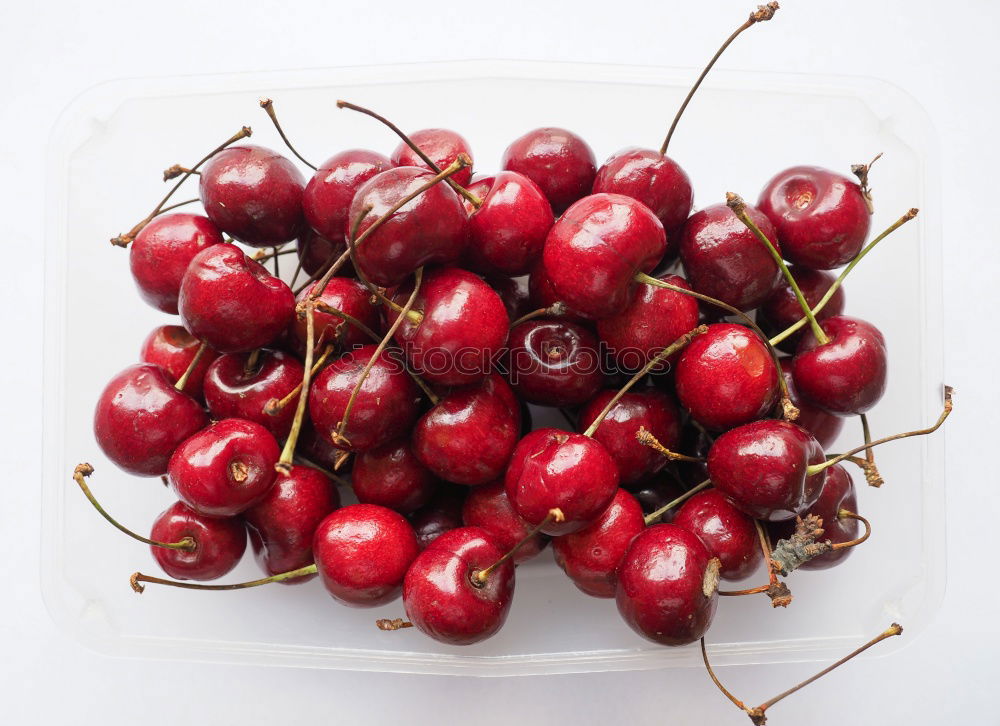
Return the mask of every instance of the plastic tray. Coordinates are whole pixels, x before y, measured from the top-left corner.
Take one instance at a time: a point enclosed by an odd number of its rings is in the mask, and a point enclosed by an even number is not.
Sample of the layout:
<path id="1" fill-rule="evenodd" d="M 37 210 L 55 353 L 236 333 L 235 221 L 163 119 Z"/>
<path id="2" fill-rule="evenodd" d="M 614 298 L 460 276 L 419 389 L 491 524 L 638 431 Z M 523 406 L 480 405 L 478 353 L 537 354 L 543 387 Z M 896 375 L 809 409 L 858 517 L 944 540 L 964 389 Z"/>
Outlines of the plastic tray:
<path id="1" fill-rule="evenodd" d="M 151 587 L 140 597 L 129 590 L 128 575 L 136 569 L 157 572 L 149 552 L 103 523 L 70 481 L 71 470 L 80 460 L 94 463 L 93 489 L 116 517 L 142 531 L 172 499 L 158 479 L 130 479 L 102 457 L 92 437 L 91 418 L 96 396 L 112 374 L 137 359 L 140 343 L 150 328 L 170 320 L 140 302 L 128 272 L 127 253 L 106 241 L 143 216 L 164 191 L 158 172 L 174 162 L 191 163 L 246 123 L 255 127 L 254 143 L 283 148 L 256 101 L 270 95 L 298 149 L 317 163 L 343 147 L 367 147 L 389 152 L 397 140 L 373 120 L 335 107 L 338 97 L 375 107 L 409 130 L 433 125 L 460 129 L 471 141 L 479 170 L 494 170 L 507 141 L 538 125 L 571 127 L 590 142 L 600 160 L 628 144 L 655 148 L 694 74 L 691 70 L 495 61 L 121 81 L 94 87 L 70 104 L 53 133 L 49 149 L 46 266 L 42 579 L 45 602 L 59 625 L 99 652 L 123 656 L 342 669 L 493 676 L 659 668 L 700 664 L 697 647 L 665 649 L 639 639 L 618 617 L 613 601 L 585 597 L 555 566 L 548 551 L 518 570 L 517 592 L 507 625 L 495 638 L 465 649 L 437 644 L 414 630 L 384 633 L 373 627 L 375 618 L 403 616 L 400 601 L 375 610 L 350 609 L 332 602 L 318 582 L 299 587 L 273 586 L 238 592 L 202 593 Z M 876 436 L 933 422 L 940 408 L 943 361 L 937 143 L 922 108 L 901 90 L 871 79 L 714 72 L 688 111 L 669 151 L 693 178 L 697 207 L 721 201 L 728 190 L 752 200 L 769 177 L 789 165 L 807 163 L 842 169 L 884 151 L 871 176 L 877 204 L 872 230 L 881 230 L 912 205 L 923 212 L 863 262 L 846 285 L 848 311 L 877 323 L 886 334 L 892 361 L 889 391 L 871 417 Z M 707 639 L 716 664 L 800 661 L 836 657 L 896 619 L 907 627 L 907 637 L 890 641 L 880 652 L 903 646 L 934 616 L 944 592 L 944 440 L 940 432 L 934 437 L 902 441 L 879 450 L 878 460 L 888 483 L 879 491 L 868 490 L 859 475 L 860 508 L 874 523 L 874 535 L 843 565 L 827 572 L 797 572 L 789 581 L 796 600 L 787 610 L 773 610 L 764 597 L 724 598 Z M 227 580 L 260 576 L 251 556 Z M 848 421 L 840 446 L 860 441 L 860 423 Z M 194 183 L 177 200 L 197 195 Z"/>

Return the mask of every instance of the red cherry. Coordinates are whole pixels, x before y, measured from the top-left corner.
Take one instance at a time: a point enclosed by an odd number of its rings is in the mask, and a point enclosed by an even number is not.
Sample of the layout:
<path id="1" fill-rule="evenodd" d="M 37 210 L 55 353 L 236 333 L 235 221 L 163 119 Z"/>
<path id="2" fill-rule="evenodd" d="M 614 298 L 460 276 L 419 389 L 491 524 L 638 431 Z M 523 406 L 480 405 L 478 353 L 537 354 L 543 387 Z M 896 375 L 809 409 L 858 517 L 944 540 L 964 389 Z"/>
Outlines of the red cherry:
<path id="1" fill-rule="evenodd" d="M 350 222 L 348 212 L 352 200 L 358 188 L 372 177 L 393 167 L 392 162 L 382 154 L 364 149 L 350 149 L 335 154 L 320 165 L 306 185 L 302 195 L 302 207 L 305 219 L 311 229 L 331 244 L 339 245 L 342 252 Z M 305 269 L 311 275 L 314 270 Z"/>
<path id="2" fill-rule="evenodd" d="M 431 128 L 419 130 L 409 135 L 409 139 L 429 158 L 436 164 L 439 170 L 444 169 L 457 160 L 460 153 L 473 158 L 469 144 L 459 133 L 448 129 Z M 405 142 L 400 142 L 391 155 L 391 163 L 398 167 L 410 166 L 431 169 Z M 457 171 L 451 178 L 461 186 L 468 186 L 472 176 L 472 165 Z"/>
<path id="3" fill-rule="evenodd" d="M 504 151 L 501 161 L 502 169 L 520 173 L 537 184 L 548 199 L 556 216 L 562 214 L 570 205 L 590 193 L 596 173 L 596 161 L 590 146 L 580 137 L 566 129 L 548 127 L 533 130 L 513 141 Z"/>
<path id="4" fill-rule="evenodd" d="M 710 489 L 694 495 L 683 504 L 673 518 L 673 524 L 695 534 L 705 545 L 712 556 L 721 560 L 720 577 L 727 580 L 742 580 L 755 572 L 763 560 L 754 520 L 735 507 L 718 490 Z"/>
<path id="5" fill-rule="evenodd" d="M 792 372 L 792 358 L 781 358 L 780 362 L 781 372 L 787 386 L 790 401 L 798 409 L 799 414 L 794 423 L 811 434 L 824 450 L 829 449 L 839 435 L 844 425 L 844 418 L 826 411 L 802 397 L 797 390 Z"/>
<path id="6" fill-rule="evenodd" d="M 356 319 L 373 331 L 379 329 L 381 320 L 378 308 L 372 304 L 370 291 L 359 281 L 343 277 L 332 277 L 316 300 Z M 354 324 L 336 315 L 317 310 L 313 312 L 315 351 L 320 352 L 328 343 L 336 343 L 340 350 L 346 350 L 372 342 L 371 338 Z M 291 331 L 297 347 L 304 355 L 307 338 L 307 321 L 294 316 Z M 302 301 L 308 298 L 319 283 L 315 282 L 299 293 L 297 300 Z"/>
<path id="7" fill-rule="evenodd" d="M 782 279 L 757 312 L 757 322 L 767 334 L 774 335 L 800 320 L 803 316 L 803 311 L 789 283 Z M 814 307 L 833 285 L 835 278 L 831 273 L 795 266 L 789 266 L 789 270 L 810 307 Z M 844 287 L 838 287 L 829 301 L 815 316 L 818 321 L 842 314 L 845 303 Z M 793 353 L 805 332 L 797 331 L 779 343 L 778 347 L 787 352 Z"/>
<path id="8" fill-rule="evenodd" d="M 319 277 L 331 264 L 342 256 L 347 250 L 346 242 L 334 242 L 316 233 L 307 226 L 300 235 L 296 243 L 297 255 L 304 271 L 307 275 Z M 341 277 L 355 277 L 356 273 L 352 264 L 348 259 L 338 272 Z M 343 237 L 345 233 L 341 232 L 339 237 Z"/>
<path id="9" fill-rule="evenodd" d="M 243 522 L 237 518 L 220 518 L 201 515 L 180 502 L 176 502 L 158 516 L 153 524 L 150 538 L 162 542 L 178 542 L 188 536 L 196 543 L 193 550 L 172 549 L 156 546 L 150 548 L 153 555 L 159 565 L 170 577 L 180 580 L 214 580 L 230 572 L 240 561 L 246 548 L 247 534 Z"/>
<path id="10" fill-rule="evenodd" d="M 560 314 L 550 316 L 576 323 L 590 324 L 589 318 L 565 305 L 552 285 L 550 280 L 545 272 L 544 264 L 540 262 L 531 270 L 529 278 L 529 311 L 544 308 L 549 308 L 558 302 L 562 304 L 562 310 Z"/>
<path id="11" fill-rule="evenodd" d="M 440 489 L 430 502 L 410 516 L 410 520 L 414 528 L 421 551 L 443 533 L 462 526 L 462 510 L 466 492 L 471 491 L 467 488 L 454 486 Z"/>
<path id="12" fill-rule="evenodd" d="M 603 386 L 604 379 L 596 336 L 583 326 L 563 320 L 534 319 L 519 324 L 511 330 L 506 361 L 509 381 L 519 397 L 531 403 L 553 406 L 566 406 L 582 404 L 591 398 Z"/>
<path id="13" fill-rule="evenodd" d="M 477 486 L 471 489 L 462 508 L 462 521 L 466 527 L 477 527 L 486 531 L 502 551 L 511 551 L 531 533 L 531 527 L 516 513 L 507 496 L 503 481 L 499 480 L 492 483 Z M 536 556 L 544 549 L 549 539 L 540 533 L 536 533 L 513 552 L 512 559 L 515 564 L 519 564 Z"/>
<path id="14" fill-rule="evenodd" d="M 357 455 L 352 471 L 351 481 L 353 490 L 359 502 L 380 505 L 404 514 L 412 513 L 427 504 L 437 490 L 439 482 L 428 468 L 424 466 L 414 454 L 409 438 L 400 438 Z"/>
<path id="15" fill-rule="evenodd" d="M 169 381 L 174 384 L 181 378 L 192 362 L 200 346 L 200 342 L 183 327 L 175 325 L 164 325 L 153 329 L 143 343 L 140 356 L 142 362 L 155 364 L 164 370 Z M 190 396 L 198 400 L 202 399 L 203 381 L 207 369 L 218 354 L 207 348 L 197 365 L 187 380 L 183 390 Z"/>

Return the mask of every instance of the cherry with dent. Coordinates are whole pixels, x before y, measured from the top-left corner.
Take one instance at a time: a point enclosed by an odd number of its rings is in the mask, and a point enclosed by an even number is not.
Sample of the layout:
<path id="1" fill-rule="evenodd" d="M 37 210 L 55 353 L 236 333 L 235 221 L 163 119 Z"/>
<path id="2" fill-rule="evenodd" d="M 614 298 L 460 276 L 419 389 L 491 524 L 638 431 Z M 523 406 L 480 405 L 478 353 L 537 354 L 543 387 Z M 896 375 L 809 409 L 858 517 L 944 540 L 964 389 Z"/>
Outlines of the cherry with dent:
<path id="1" fill-rule="evenodd" d="M 519 323 L 510 330 L 506 360 L 507 375 L 511 386 L 520 398 L 534 404 L 563 407 L 583 404 L 599 391 L 605 379 L 600 358 L 598 339 L 587 327 L 567 320 L 538 318 Z"/>
<path id="2" fill-rule="evenodd" d="M 197 400 L 203 400 L 203 383 L 206 371 L 219 354 L 207 348 L 202 350 L 202 344 L 183 327 L 176 325 L 164 325 L 153 329 L 144 341 L 140 353 L 141 362 L 157 365 L 165 371 L 168 380 L 175 385 L 185 374 L 191 368 L 182 390 Z M 199 355 L 199 349 L 202 351 L 196 363 L 195 360 Z"/>

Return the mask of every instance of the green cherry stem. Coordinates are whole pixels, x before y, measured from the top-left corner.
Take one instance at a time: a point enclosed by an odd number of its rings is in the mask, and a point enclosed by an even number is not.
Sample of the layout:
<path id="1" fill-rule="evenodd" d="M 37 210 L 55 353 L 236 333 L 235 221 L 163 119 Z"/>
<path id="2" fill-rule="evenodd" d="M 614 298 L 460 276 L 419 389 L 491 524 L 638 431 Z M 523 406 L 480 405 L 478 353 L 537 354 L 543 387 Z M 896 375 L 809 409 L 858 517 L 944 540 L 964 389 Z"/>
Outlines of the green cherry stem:
<path id="1" fill-rule="evenodd" d="M 291 472 L 297 440 L 300 434 L 305 416 L 313 368 L 315 341 L 314 308 L 312 300 L 305 300 L 301 307 L 306 317 L 306 347 L 303 374 L 300 391 L 292 426 L 281 453 L 279 460 L 274 467 L 279 474 L 287 475 Z"/>
<path id="2" fill-rule="evenodd" d="M 706 479 L 668 503 L 656 510 L 645 516 L 644 520 L 646 525 L 649 526 L 665 513 L 682 503 L 695 494 L 709 487 L 712 483 L 710 479 Z"/>
<path id="3" fill-rule="evenodd" d="M 516 544 L 501 557 L 492 564 L 482 570 L 476 570 L 470 576 L 471 583 L 479 589 L 484 586 L 490 574 L 512 557 L 525 544 L 535 537 L 540 530 L 551 522 L 565 522 L 565 517 L 561 509 L 555 508 L 549 510 L 545 518 L 533 528 Z"/>
<path id="4" fill-rule="evenodd" d="M 131 586 L 134 591 L 141 594 L 145 589 L 142 583 L 151 583 L 186 589 L 213 591 L 239 590 L 309 575 L 317 573 L 317 567 L 314 563 L 294 570 L 251 581 L 231 584 L 217 585 L 208 585 L 178 581 L 145 575 L 140 572 L 133 573 L 130 579 Z"/>
<path id="5" fill-rule="evenodd" d="M 193 372 L 201 360 L 207 348 L 206 342 L 201 342 L 193 358 L 184 372 L 174 385 L 175 389 L 183 392 Z"/>

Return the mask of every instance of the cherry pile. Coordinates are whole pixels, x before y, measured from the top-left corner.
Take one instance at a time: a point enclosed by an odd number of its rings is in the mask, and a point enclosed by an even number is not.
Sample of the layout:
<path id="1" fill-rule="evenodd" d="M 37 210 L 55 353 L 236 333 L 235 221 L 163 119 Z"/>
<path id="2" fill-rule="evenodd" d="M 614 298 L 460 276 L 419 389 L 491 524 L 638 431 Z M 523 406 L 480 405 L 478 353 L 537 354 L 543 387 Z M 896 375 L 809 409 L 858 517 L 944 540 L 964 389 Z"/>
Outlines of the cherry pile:
<path id="1" fill-rule="evenodd" d="M 270 149 L 241 142 L 252 133 L 246 126 L 192 167 L 172 166 L 163 178 L 179 180 L 151 214 L 112 242 L 129 250 L 131 271 L 142 300 L 180 320 L 150 332 L 138 362 L 114 376 L 100 395 L 94 417 L 94 437 L 107 458 L 129 474 L 163 478 L 177 498 L 143 538 L 119 524 L 98 505 L 86 482 L 94 468 L 81 463 L 73 477 L 96 508 L 118 528 L 148 545 L 168 579 L 135 573 L 130 581 L 138 593 L 149 583 L 218 590 L 319 579 L 333 599 L 358 608 L 384 605 L 401 597 L 405 618 L 377 621 L 384 631 L 413 626 L 440 642 L 461 646 L 482 641 L 502 628 L 515 592 L 516 566 L 552 546 L 555 562 L 584 594 L 614 599 L 623 620 L 642 637 L 671 647 L 704 640 L 721 596 L 762 594 L 781 607 L 793 600 L 784 578 L 797 568 L 830 568 L 870 535 L 848 466 L 857 466 L 872 487 L 883 483 L 871 449 L 882 442 L 935 431 L 951 410 L 950 388 L 941 419 L 931 428 L 871 440 L 866 416 L 887 389 L 886 340 L 872 323 L 845 314 L 844 278 L 875 245 L 918 213 L 912 209 L 870 242 L 869 164 L 855 166 L 850 177 L 812 165 L 777 172 L 752 206 L 733 193 L 695 212 L 690 178 L 662 149 L 624 148 L 599 167 L 587 141 L 562 128 L 537 128 L 510 142 L 494 174 L 474 174 L 471 145 L 454 130 L 426 129 L 407 135 L 374 111 L 342 101 L 338 105 L 381 121 L 402 140 L 389 157 L 371 150 L 345 149 L 314 168 L 289 144 L 270 99 L 260 103 L 293 154 L 315 171 L 307 180 L 293 161 Z M 245 584 L 198 585 L 230 573 L 244 555 L 248 538 L 265 577 Z M 861 417 L 866 441 L 836 456 L 826 452 L 849 416 Z M 196 175 L 203 214 L 174 211 L 170 195 Z M 531 425 L 542 406 L 560 410 L 565 427 Z M 721 582 L 745 580 L 764 568 L 767 582 L 744 590 L 722 590 Z M 722 46 L 778 8 L 762 5 Z M 296 263 L 290 285 L 278 275 L 286 254 Z M 771 703 L 750 709 L 722 689 L 758 723 Z M 342 507 L 338 486 L 351 488 L 359 503 Z M 865 647 L 902 630 L 895 625 Z"/>

